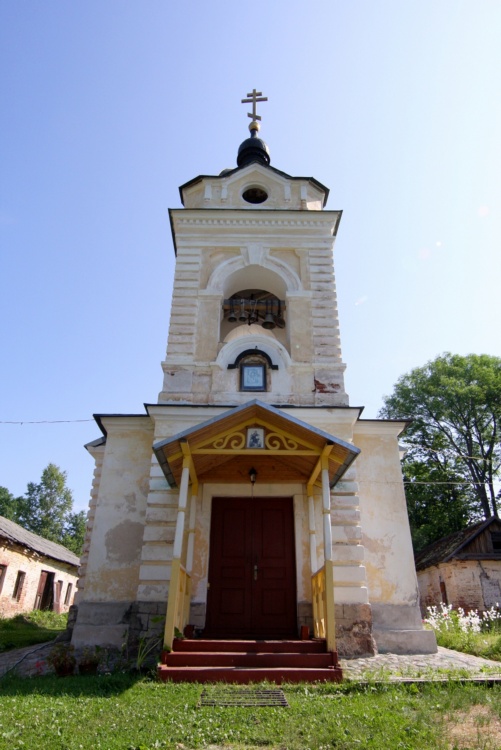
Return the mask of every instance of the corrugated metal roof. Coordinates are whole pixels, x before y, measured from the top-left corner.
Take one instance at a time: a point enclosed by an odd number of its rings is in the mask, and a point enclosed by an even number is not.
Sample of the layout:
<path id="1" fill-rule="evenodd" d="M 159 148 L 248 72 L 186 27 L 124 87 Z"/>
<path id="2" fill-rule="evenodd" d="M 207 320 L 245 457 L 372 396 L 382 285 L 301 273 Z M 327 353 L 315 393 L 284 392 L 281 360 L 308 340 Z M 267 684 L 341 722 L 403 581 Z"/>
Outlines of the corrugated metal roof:
<path id="1" fill-rule="evenodd" d="M 470 542 L 481 532 L 497 519 L 493 517 L 486 520 L 481 521 L 466 528 L 455 532 L 432 543 L 420 552 L 416 554 L 415 558 L 416 570 L 422 570 L 430 566 L 445 562 L 460 552 L 463 547 Z"/>
<path id="2" fill-rule="evenodd" d="M 10 542 L 22 545 L 40 554 L 69 564 L 75 566 L 79 566 L 81 560 L 72 552 L 61 545 L 43 538 L 29 531 L 12 521 L 4 517 L 0 516 L 0 537 L 3 537 Z"/>

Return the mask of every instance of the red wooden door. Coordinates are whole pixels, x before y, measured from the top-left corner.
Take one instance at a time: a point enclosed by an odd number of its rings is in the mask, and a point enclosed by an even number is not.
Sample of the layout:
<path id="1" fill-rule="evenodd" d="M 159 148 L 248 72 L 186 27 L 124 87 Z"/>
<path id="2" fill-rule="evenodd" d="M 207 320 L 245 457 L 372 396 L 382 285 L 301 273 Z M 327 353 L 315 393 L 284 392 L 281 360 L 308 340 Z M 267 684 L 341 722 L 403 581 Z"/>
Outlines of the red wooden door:
<path id="1" fill-rule="evenodd" d="M 291 498 L 213 498 L 212 510 L 207 621 L 205 634 L 211 637 L 230 638 L 287 638 L 297 636 L 295 554 L 292 502 Z"/>
<path id="2" fill-rule="evenodd" d="M 34 607 L 35 609 L 48 610 L 53 610 L 53 594 L 54 574 L 47 571 L 41 571 Z"/>

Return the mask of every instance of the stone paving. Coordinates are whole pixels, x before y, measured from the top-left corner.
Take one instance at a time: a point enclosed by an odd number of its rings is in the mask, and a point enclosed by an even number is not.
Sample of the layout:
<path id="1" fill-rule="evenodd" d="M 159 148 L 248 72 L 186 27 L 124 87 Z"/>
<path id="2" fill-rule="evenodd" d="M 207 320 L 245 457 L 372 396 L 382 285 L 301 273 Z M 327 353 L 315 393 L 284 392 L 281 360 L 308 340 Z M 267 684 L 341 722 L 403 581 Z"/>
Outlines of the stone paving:
<path id="1" fill-rule="evenodd" d="M 437 654 L 417 655 L 406 655 L 384 654 L 362 659 L 340 659 L 345 679 L 350 680 L 386 680 L 397 681 L 420 680 L 424 681 L 453 678 L 460 679 L 487 679 L 491 681 L 501 681 L 501 662 L 492 661 L 439 647 Z M 45 662 L 54 642 L 10 651 L 0 655 L 0 677 L 11 671 L 23 676 L 35 676 L 45 674 L 53 670 Z"/>
<path id="2" fill-rule="evenodd" d="M 376 681 L 380 679 L 396 681 L 420 680 L 425 681 L 456 678 L 457 679 L 489 679 L 489 681 L 501 681 L 501 663 L 439 647 L 438 652 L 434 654 L 408 655 L 382 654 L 372 657 L 348 660 L 340 659 L 345 680 L 367 680 Z"/>

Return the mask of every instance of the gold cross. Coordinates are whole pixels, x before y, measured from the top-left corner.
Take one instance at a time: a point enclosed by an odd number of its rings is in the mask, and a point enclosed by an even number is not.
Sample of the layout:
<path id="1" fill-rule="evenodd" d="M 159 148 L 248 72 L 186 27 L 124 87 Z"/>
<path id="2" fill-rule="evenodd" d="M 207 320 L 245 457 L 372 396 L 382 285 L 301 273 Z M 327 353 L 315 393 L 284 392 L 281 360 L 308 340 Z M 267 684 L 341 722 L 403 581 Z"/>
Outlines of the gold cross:
<path id="1" fill-rule="evenodd" d="M 257 102 L 263 102 L 268 101 L 268 97 L 263 97 L 261 92 L 256 91 L 254 88 L 252 92 L 247 94 L 249 98 L 241 100 L 241 103 L 252 103 L 253 107 L 252 113 L 248 113 L 248 117 L 252 118 L 253 121 L 261 121 L 261 116 L 257 115 L 256 110 L 256 106 Z"/>

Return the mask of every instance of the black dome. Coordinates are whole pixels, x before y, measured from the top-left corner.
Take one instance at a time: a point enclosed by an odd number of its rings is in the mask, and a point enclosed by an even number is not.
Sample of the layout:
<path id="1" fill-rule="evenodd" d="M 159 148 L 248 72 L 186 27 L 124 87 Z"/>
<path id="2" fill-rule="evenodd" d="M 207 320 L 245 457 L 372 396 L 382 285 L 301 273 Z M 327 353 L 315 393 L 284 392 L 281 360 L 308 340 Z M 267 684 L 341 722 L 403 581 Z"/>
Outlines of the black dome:
<path id="1" fill-rule="evenodd" d="M 244 166 L 252 162 L 256 161 L 266 166 L 270 165 L 270 158 L 268 146 L 263 140 L 254 135 L 243 141 L 238 150 L 237 161 L 238 168 Z"/>

